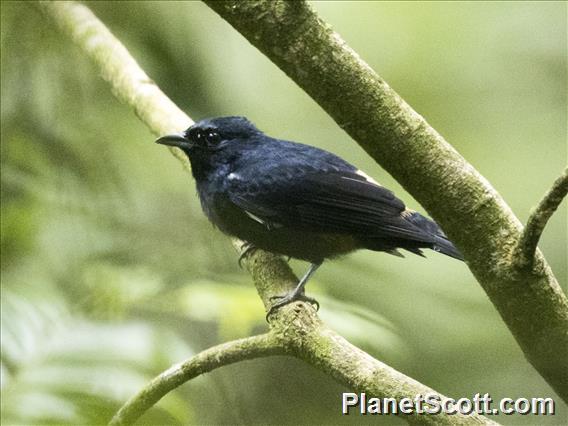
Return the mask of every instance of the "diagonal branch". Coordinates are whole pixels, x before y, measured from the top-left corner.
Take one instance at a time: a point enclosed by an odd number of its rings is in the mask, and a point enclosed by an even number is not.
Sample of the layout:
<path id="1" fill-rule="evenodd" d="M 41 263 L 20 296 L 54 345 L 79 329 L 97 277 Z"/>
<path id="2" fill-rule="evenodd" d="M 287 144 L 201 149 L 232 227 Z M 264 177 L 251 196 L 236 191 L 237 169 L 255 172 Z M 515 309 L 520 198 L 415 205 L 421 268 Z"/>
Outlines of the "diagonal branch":
<path id="1" fill-rule="evenodd" d="M 448 398 L 383 363 L 351 344 L 324 324 L 320 319 L 312 306 L 301 302 L 283 306 L 271 316 L 271 332 L 279 336 L 279 340 L 283 342 L 286 353 L 301 359 L 327 374 L 350 389 L 380 398 L 394 398 L 399 401 L 405 398 L 413 399 L 418 395 L 436 394 L 442 399 Z M 274 288 L 291 288 L 298 282 L 286 263 L 286 269 L 274 269 L 269 265 L 277 256 L 259 250 L 245 259 L 245 265 L 253 277 L 257 289 L 266 307 L 270 306 L 269 294 L 273 294 Z M 498 424 L 482 416 L 475 414 L 467 416 L 462 414 L 429 416 L 414 413 L 403 418 L 411 424 L 453 425 Z"/>
<path id="2" fill-rule="evenodd" d="M 281 343 L 276 339 L 274 334 L 269 333 L 223 343 L 210 348 L 183 362 L 175 365 L 162 373 L 151 381 L 137 394 L 124 404 L 112 419 L 109 425 L 113 426 L 133 424 L 137 419 L 169 392 L 184 383 L 198 376 L 223 366 L 246 360 L 275 355 L 282 355 L 284 351 Z"/>
<path id="3" fill-rule="evenodd" d="M 114 418 L 114 424 L 126 424 L 132 422 L 170 390 L 201 373 L 240 360 L 284 353 L 304 360 L 349 387 L 379 397 L 406 398 L 413 399 L 419 394 L 436 393 L 442 400 L 446 397 L 373 358 L 324 326 L 313 309 L 300 301 L 283 307 L 271 316 L 271 333 L 224 344 L 205 351 L 180 366 L 173 367 L 155 379 L 125 405 Z M 183 129 L 191 120 L 172 103 L 147 77 L 121 44 L 85 6 L 72 2 L 42 2 L 42 11 L 91 58 L 111 85 L 116 96 L 135 109 L 142 122 L 157 134 Z M 245 259 L 246 266 L 253 277 L 257 291 L 267 307 L 271 297 L 292 290 L 298 281 L 285 261 L 278 256 L 258 250 Z M 459 425 L 464 424 L 485 424 L 490 425 L 495 423 L 480 415 L 451 415 L 444 413 L 435 416 L 421 415 L 415 412 L 406 418 L 410 423 Z M 126 75 L 121 71 L 128 67 L 137 77 Z M 243 243 L 233 239 L 234 246 L 240 247 Z"/>
<path id="4" fill-rule="evenodd" d="M 527 224 L 523 232 L 513 253 L 513 257 L 512 261 L 517 269 L 530 269 L 533 265 L 538 242 L 547 223 L 568 193 L 568 168 L 566 168 L 563 173 L 553 184 L 552 188 L 548 191 L 529 217 Z"/>
<path id="5" fill-rule="evenodd" d="M 133 108 L 135 113 L 150 129 L 156 135 L 166 134 L 184 129 L 193 124 L 192 120 L 171 101 L 146 74 L 122 44 L 113 35 L 102 22 L 97 19 L 88 8 L 69 2 L 39 1 L 40 8 L 50 16 L 61 30 L 71 38 L 94 63 L 101 73 L 102 78 L 108 82 L 114 95 L 120 100 Z M 189 168 L 188 160 L 181 150 L 171 148 L 172 153 L 183 163 L 185 167 Z"/>
<path id="6" fill-rule="evenodd" d="M 521 232 L 521 225 L 506 203 L 488 181 L 415 111 L 321 19 L 306 1 L 248 1 L 230 0 L 224 1 L 204 0 L 206 4 L 228 22 L 280 68 L 308 94 L 374 159 L 397 179 L 427 210 L 463 253 L 470 268 L 515 338 L 528 360 L 563 399 L 568 402 L 568 332 L 568 301 L 544 258 L 537 252 L 533 270 L 520 273 L 511 266 L 510 258 Z"/>

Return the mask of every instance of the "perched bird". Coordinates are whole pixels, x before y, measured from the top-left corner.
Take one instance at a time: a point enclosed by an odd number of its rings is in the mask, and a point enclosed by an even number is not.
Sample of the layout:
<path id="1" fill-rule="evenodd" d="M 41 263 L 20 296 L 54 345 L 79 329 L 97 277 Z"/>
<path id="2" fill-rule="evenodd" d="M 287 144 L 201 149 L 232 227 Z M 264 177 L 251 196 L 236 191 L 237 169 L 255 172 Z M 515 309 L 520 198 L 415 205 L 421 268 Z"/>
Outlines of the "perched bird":
<path id="1" fill-rule="evenodd" d="M 310 146 L 267 136 L 244 117 L 231 116 L 205 119 L 196 123 L 184 132 L 159 138 L 157 143 L 180 148 L 188 156 L 203 210 L 211 222 L 223 232 L 247 242 L 249 248 L 257 248 L 310 262 L 310 267 L 295 289 L 274 303 L 268 312 L 295 300 L 315 301 L 304 294 L 304 285 L 324 260 L 343 255 L 358 249 L 381 251 L 400 256 L 399 248 L 422 256 L 421 248 L 429 248 L 457 259 L 462 259 L 462 255 L 447 238 L 436 223 L 416 212 L 408 209 L 394 194 L 359 169 L 332 153 Z"/>

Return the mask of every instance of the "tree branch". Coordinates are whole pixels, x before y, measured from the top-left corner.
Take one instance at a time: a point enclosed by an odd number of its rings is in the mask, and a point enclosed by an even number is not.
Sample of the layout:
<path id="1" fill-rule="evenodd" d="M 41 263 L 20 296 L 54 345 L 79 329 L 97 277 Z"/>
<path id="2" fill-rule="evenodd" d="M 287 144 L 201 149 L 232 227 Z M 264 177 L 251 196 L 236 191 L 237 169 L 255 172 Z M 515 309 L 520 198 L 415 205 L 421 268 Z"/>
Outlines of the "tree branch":
<path id="1" fill-rule="evenodd" d="M 532 270 L 520 273 L 511 266 L 511 254 L 520 237 L 521 225 L 506 203 L 491 185 L 378 75 L 303 1 L 222 1 L 204 0 L 207 4 L 269 58 L 316 101 L 368 154 L 390 173 L 424 206 L 464 254 L 468 265 L 507 325 L 529 361 L 564 400 L 568 402 L 568 370 L 565 365 L 568 354 L 568 301 L 545 260 L 538 251 Z"/>
<path id="2" fill-rule="evenodd" d="M 146 74 L 122 44 L 112 34 L 103 23 L 96 18 L 88 8 L 70 2 L 56 1 L 40 1 L 41 10 L 47 14 L 65 34 L 69 36 L 94 63 L 100 72 L 102 78 L 110 84 L 112 92 L 117 98 L 131 107 L 142 122 L 146 124 L 155 135 L 164 135 L 187 128 L 194 122 L 170 100 Z M 170 148 L 171 152 L 189 169 L 189 163 L 187 158 L 179 149 Z"/>
<path id="3" fill-rule="evenodd" d="M 146 385 L 142 390 L 123 405 L 108 425 L 115 426 L 133 424 L 137 419 L 169 392 L 184 383 L 200 375 L 230 364 L 246 360 L 275 355 L 282 355 L 284 352 L 282 344 L 276 339 L 274 334 L 269 333 L 223 343 L 210 348 L 183 362 L 173 366 L 159 375 Z"/>
<path id="4" fill-rule="evenodd" d="M 213 368 L 246 358 L 283 353 L 298 357 L 306 361 L 357 391 L 366 392 L 374 396 L 403 397 L 412 399 L 418 394 L 433 393 L 431 389 L 385 365 L 349 343 L 322 324 L 313 308 L 298 301 L 279 309 L 271 318 L 271 334 L 222 345 L 204 352 L 188 362 L 186 369 L 176 367 L 153 381 L 124 407 L 115 418 L 117 422 L 128 423 L 128 412 L 131 420 L 139 413 L 153 404 L 166 392 L 198 374 L 207 366 Z M 54 20 L 58 27 L 91 57 L 113 89 L 115 95 L 134 108 L 142 121 L 157 135 L 183 129 L 191 122 L 147 77 L 123 47 L 85 6 L 70 2 L 43 2 L 42 11 Z M 290 290 L 296 285 L 297 279 L 283 260 L 272 254 L 257 250 L 245 259 L 245 265 L 253 277 L 257 289 L 265 305 L 269 304 L 270 297 Z M 407 421 L 423 424 L 495 424 L 482 416 L 446 415 L 429 416 L 414 414 Z M 125 75 L 123 69 L 130 69 L 136 77 Z M 234 239 L 235 246 L 240 247 L 242 243 Z M 253 349 L 253 344 L 261 346 Z"/>
<path id="5" fill-rule="evenodd" d="M 448 398 L 377 360 L 348 342 L 342 337 L 324 325 L 311 305 L 301 302 L 284 306 L 270 316 L 271 333 L 275 334 L 284 345 L 286 353 L 301 359 L 329 375 L 350 389 L 380 398 L 414 398 L 418 395 L 437 394 L 443 399 Z M 270 306 L 270 295 L 288 291 L 296 285 L 297 279 L 287 264 L 283 263 L 284 268 L 272 268 L 271 263 L 279 257 L 259 250 L 245 259 L 245 265 L 253 277 L 257 289 L 266 307 Z M 403 418 L 412 424 L 453 425 L 472 424 L 496 425 L 496 423 L 480 415 L 465 416 L 461 414 L 451 415 L 418 415 L 414 413 Z"/>
<path id="6" fill-rule="evenodd" d="M 377 360 L 358 348 L 352 345 L 342 337 L 324 325 L 311 305 L 299 301 L 281 308 L 271 315 L 270 322 L 271 332 L 278 336 L 285 346 L 285 352 L 301 359 L 329 375 L 339 382 L 358 392 L 363 392 L 378 398 L 412 399 L 418 395 L 437 394 L 443 399 L 448 398 Z M 267 311 L 271 304 L 270 298 L 274 295 L 286 293 L 296 286 L 297 280 L 287 263 L 282 262 L 277 269 L 272 266 L 275 260 L 280 261 L 280 256 L 258 250 L 244 258 L 244 264 L 252 276 L 259 294 Z M 411 424 L 454 425 L 477 424 L 493 425 L 498 424 L 483 416 L 477 415 L 465 416 L 461 414 L 453 415 L 430 416 L 413 414 L 403 417 Z M 239 252 L 242 248 L 242 244 L 235 240 L 234 245 Z"/>
<path id="7" fill-rule="evenodd" d="M 551 217 L 568 193 L 568 168 L 566 168 L 563 173 L 553 184 L 552 188 L 548 191 L 529 217 L 527 224 L 522 234 L 514 251 L 513 259 L 514 267 L 520 270 L 530 269 L 533 265 L 538 242 L 545 227 Z"/>

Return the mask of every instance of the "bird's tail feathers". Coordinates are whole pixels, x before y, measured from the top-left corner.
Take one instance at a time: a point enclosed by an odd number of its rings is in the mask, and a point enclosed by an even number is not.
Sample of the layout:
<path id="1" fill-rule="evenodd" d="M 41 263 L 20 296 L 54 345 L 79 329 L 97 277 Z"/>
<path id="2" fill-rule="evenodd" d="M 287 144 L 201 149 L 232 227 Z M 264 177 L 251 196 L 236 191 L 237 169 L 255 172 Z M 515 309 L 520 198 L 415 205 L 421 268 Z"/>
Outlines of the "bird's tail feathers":
<path id="1" fill-rule="evenodd" d="M 417 212 L 410 211 L 405 215 L 405 219 L 407 220 L 417 227 L 434 237 L 434 242 L 431 247 L 433 250 L 454 258 L 460 260 L 464 260 L 463 256 L 453 244 L 446 236 L 438 225 L 433 221 L 423 216 Z"/>
<path id="2" fill-rule="evenodd" d="M 463 256 L 459 250 L 447 239 L 442 237 L 436 237 L 436 241 L 432 247 L 433 250 L 459 260 L 464 260 Z"/>

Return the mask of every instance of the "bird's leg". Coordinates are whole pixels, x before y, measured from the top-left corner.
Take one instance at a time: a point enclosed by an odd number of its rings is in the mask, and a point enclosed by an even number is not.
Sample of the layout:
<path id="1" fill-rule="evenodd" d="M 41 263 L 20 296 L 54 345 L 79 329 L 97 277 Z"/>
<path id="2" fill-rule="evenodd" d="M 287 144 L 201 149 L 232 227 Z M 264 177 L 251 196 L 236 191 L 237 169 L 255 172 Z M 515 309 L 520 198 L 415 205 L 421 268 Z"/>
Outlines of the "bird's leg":
<path id="1" fill-rule="evenodd" d="M 251 243 L 249 242 L 244 242 L 244 243 L 241 247 L 241 251 L 238 260 L 238 264 L 241 269 L 242 267 L 242 262 L 245 256 L 247 256 L 256 250 L 258 248 Z"/>
<path id="2" fill-rule="evenodd" d="M 267 320 L 270 315 L 277 309 L 285 305 L 297 300 L 305 301 L 316 305 L 316 309 L 319 309 L 319 303 L 314 299 L 305 295 L 304 290 L 306 284 L 309 279 L 316 271 L 320 267 L 322 262 L 317 263 L 312 263 L 304 276 L 300 280 L 296 287 L 292 291 L 287 294 L 283 296 L 274 296 L 270 299 L 279 299 L 270 308 L 266 316 Z"/>

